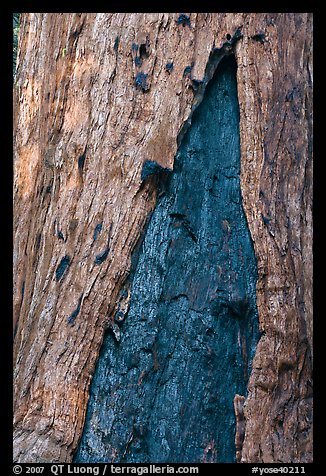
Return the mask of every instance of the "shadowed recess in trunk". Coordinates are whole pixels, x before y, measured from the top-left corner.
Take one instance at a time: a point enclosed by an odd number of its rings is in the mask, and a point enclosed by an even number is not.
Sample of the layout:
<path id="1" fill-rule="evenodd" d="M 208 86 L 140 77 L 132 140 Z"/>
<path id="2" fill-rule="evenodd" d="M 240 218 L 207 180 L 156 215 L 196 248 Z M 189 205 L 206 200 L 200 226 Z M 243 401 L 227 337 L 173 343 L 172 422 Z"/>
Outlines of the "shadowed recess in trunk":
<path id="1" fill-rule="evenodd" d="M 90 390 L 90 396 L 82 439 L 74 458 L 75 462 L 177 463 L 200 462 L 236 462 L 234 394 L 245 395 L 253 357 L 259 335 L 255 292 L 257 273 L 253 247 L 242 205 L 240 185 L 240 140 L 235 58 L 231 56 L 222 60 L 207 88 L 202 102 L 196 110 L 176 156 L 174 170 L 168 176 L 165 192 L 159 199 L 138 254 L 133 257 L 134 267 L 131 276 L 131 298 L 129 310 L 124 320 L 119 323 L 121 336 L 119 342 L 110 329 L 105 336 Z"/>

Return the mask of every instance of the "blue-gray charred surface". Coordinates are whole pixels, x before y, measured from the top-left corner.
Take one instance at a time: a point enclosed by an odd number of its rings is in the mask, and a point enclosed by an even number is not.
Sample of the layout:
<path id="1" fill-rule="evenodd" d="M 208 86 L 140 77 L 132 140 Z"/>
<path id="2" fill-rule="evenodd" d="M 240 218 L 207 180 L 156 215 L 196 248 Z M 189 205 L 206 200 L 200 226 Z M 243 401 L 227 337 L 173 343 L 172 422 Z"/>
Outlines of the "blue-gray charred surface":
<path id="1" fill-rule="evenodd" d="M 257 274 L 253 247 L 242 205 L 240 182 L 239 108 L 237 94 L 235 58 L 224 58 L 206 89 L 204 99 L 193 114 L 192 122 L 183 139 L 175 160 L 174 170 L 168 176 L 138 253 L 134 257 L 135 265 L 130 277 L 131 294 L 130 307 L 123 320 L 117 319 L 114 326 L 119 327 L 119 339 L 111 327 L 106 333 L 91 387 L 87 413 L 82 439 L 74 458 L 74 462 L 236 462 L 234 395 L 245 395 L 252 360 L 259 335 L 255 293 Z"/>

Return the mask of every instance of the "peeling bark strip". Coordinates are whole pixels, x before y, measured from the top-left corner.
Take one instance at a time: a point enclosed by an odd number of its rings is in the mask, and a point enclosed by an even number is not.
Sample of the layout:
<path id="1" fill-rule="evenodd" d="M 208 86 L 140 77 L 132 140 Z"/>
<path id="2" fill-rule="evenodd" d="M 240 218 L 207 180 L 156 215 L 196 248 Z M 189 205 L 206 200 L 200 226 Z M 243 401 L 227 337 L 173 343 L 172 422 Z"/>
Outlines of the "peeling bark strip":
<path id="1" fill-rule="evenodd" d="M 234 400 L 234 408 L 236 419 L 236 434 L 235 438 L 236 456 L 236 460 L 238 463 L 241 462 L 242 451 L 243 443 L 245 435 L 245 423 L 244 410 L 245 396 L 235 395 Z"/>
<path id="2" fill-rule="evenodd" d="M 222 61 L 216 74 L 207 88 L 203 101 L 193 115 L 192 124 L 185 135 L 175 160 L 175 171 L 170 171 L 165 193 L 160 199 L 149 224 L 132 281 L 130 307 L 122 322 L 118 320 L 110 325 L 111 331 L 105 338 L 92 384 L 84 433 L 74 462 L 236 462 L 235 432 L 236 420 L 233 404 L 234 394 L 245 392 L 258 335 L 258 318 L 255 300 L 255 290 L 257 274 L 253 249 L 241 203 L 240 172 L 239 112 L 236 83 L 236 65 L 233 57 Z M 143 168 L 142 178 L 165 171 L 152 161 Z"/>
<path id="3" fill-rule="evenodd" d="M 121 346 L 132 316 L 118 322 L 118 306 L 125 313 L 128 304 L 119 295 L 128 278 L 133 253 L 156 202 L 156 185 L 162 181 L 156 174 L 141 182 L 141 171 L 146 161 L 153 161 L 164 169 L 174 169 L 174 157 L 215 67 L 214 63 L 230 49 L 235 50 L 240 111 L 241 164 L 241 189 L 244 208 L 254 245 L 258 268 L 257 301 L 262 337 L 258 344 L 249 381 L 245 410 L 246 428 L 242 451 L 242 462 L 303 462 L 312 460 L 312 205 L 312 14 L 271 14 L 151 13 L 147 14 L 75 13 L 31 13 L 21 15 L 20 39 L 14 95 L 14 329 L 14 460 L 18 462 L 71 462 L 83 429 L 90 384 L 108 319 L 121 329 L 121 341 L 110 345 Z M 193 247 L 199 246 L 202 234 L 182 210 L 180 216 L 171 216 L 171 228 Z M 244 321 L 237 317 L 240 306 L 225 301 L 220 306 L 236 328 Z M 56 282 L 56 270 L 64 254 L 71 257 L 70 269 Z M 108 245 L 106 232 L 113 223 L 109 254 L 100 266 L 94 260 Z M 135 81 L 138 72 L 146 74 L 147 93 L 136 90 Z M 214 459 L 218 447 L 209 440 L 203 450 L 207 461 Z M 155 349 L 147 356 L 160 373 L 160 349 Z M 81 294 L 84 298 L 73 327 L 66 320 L 77 309 Z M 211 303 L 212 321 L 218 325 L 218 304 Z M 227 219 L 220 230 L 227 239 L 230 226 Z M 218 194 L 219 188 L 213 180 L 211 193 Z M 87 144 L 87 158 L 78 162 Z M 188 66 L 193 66 L 186 78 L 182 75 Z M 243 346 L 241 361 L 245 360 L 246 350 Z M 100 222 L 103 228 L 93 235 Z"/>

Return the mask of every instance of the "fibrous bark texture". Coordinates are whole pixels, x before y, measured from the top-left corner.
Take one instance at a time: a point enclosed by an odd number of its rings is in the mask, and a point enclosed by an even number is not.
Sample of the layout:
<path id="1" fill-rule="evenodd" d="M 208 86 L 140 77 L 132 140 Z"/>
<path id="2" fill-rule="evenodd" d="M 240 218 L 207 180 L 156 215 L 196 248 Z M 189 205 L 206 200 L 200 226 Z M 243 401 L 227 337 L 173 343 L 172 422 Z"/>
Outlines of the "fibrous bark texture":
<path id="1" fill-rule="evenodd" d="M 233 51 L 237 65 L 237 81 L 240 115 L 240 179 L 244 210 L 254 247 L 258 274 L 256 290 L 261 337 L 253 361 L 241 426 L 243 434 L 241 462 L 292 462 L 312 460 L 312 395 L 311 391 L 312 311 L 311 209 L 312 167 L 312 20 L 311 14 L 159 14 L 22 14 L 15 98 L 14 254 L 14 393 L 14 460 L 24 462 L 71 462 L 82 434 L 91 380 L 106 329 L 120 339 L 119 343 L 108 333 L 101 355 L 111 355 L 113 365 L 127 338 L 136 339 L 135 329 L 144 329 L 144 338 L 162 330 L 156 341 L 158 346 L 171 339 L 166 348 L 157 348 L 157 355 L 166 356 L 166 369 L 156 368 L 149 377 L 158 390 L 158 403 L 163 396 L 163 383 L 179 388 L 169 375 L 169 363 L 176 357 L 177 341 L 200 346 L 198 338 L 189 343 L 196 328 L 194 324 L 211 297 L 182 295 L 183 282 L 172 287 L 173 261 L 181 241 L 188 240 L 190 254 L 200 249 L 201 237 L 208 236 L 209 221 L 191 221 L 177 200 L 182 195 L 196 158 L 188 149 L 193 127 L 188 125 L 194 109 L 202 100 L 216 65 L 213 60 Z M 139 274 L 147 249 L 157 249 L 154 237 L 175 241 L 161 264 L 168 271 L 162 287 L 164 323 L 151 314 L 146 317 L 148 325 L 137 314 L 137 295 L 142 289 Z M 213 381 L 219 386 L 218 372 L 214 375 L 214 345 L 211 357 L 201 354 L 223 323 L 211 308 L 201 325 L 205 338 L 199 354 L 204 376 L 211 372 Z M 193 192 L 194 214 L 200 200 L 210 196 L 219 201 L 218 183 L 224 181 L 222 172 L 213 183 Z M 231 374 L 245 370 L 238 347 L 228 350 L 227 357 L 234 356 L 236 365 Z M 225 335 L 232 341 L 244 321 L 231 319 Z M 139 349 L 139 361 L 146 366 L 156 353 L 141 350 L 141 342 L 133 342 Z M 160 212 L 165 215 L 162 235 L 149 232 Z M 210 237 L 233 240 L 227 223 Z M 122 369 L 110 367 L 108 380 L 125 379 Z M 159 198 L 158 206 L 149 222 L 162 183 L 169 192 Z M 227 314 L 217 295 L 217 315 Z M 119 325 L 113 318 L 120 312 L 128 317 Z M 187 319 L 174 315 L 175 307 L 188 313 Z M 137 246 L 149 221 L 141 253 Z M 128 444 L 134 453 L 137 441 L 134 433 Z M 225 458 L 233 459 L 230 446 L 223 447 Z M 133 376 L 137 367 L 122 360 Z M 155 301 L 157 289 L 141 305 Z M 207 461 L 215 454 L 207 441 Z M 178 432 L 182 432 L 181 407 L 177 421 Z M 180 183 L 180 195 L 173 192 L 173 184 Z M 190 379 L 196 362 L 188 362 Z M 166 449 L 179 458 L 179 448 Z M 131 256 L 140 256 L 133 270 Z M 110 437 L 105 448 L 116 448 Z M 234 383 L 234 393 L 246 393 Z M 156 451 L 139 447 L 143 455 Z M 198 428 L 200 444 L 206 439 Z M 233 415 L 229 431 L 235 431 Z M 187 277 L 186 270 L 180 269 L 180 276 Z M 182 330 L 178 327 L 182 321 L 188 324 Z M 116 408 L 128 408 L 127 401 Z M 200 272 L 194 274 L 202 285 Z M 242 344 L 249 334 L 244 330 Z"/>

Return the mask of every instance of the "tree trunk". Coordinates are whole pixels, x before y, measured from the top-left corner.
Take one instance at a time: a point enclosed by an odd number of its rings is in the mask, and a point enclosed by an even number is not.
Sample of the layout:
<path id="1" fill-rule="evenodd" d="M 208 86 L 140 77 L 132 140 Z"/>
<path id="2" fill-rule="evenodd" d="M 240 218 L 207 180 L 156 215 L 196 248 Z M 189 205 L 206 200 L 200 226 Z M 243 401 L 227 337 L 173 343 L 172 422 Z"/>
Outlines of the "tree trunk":
<path id="1" fill-rule="evenodd" d="M 155 440 L 162 450 L 162 461 L 176 461 L 312 462 L 312 14 L 128 14 L 22 14 L 15 100 L 14 252 L 14 460 L 21 462 L 59 462 L 74 461 L 144 461 L 156 455 Z M 110 431 L 100 425 L 101 417 L 113 423 Z M 175 441 L 167 430 L 175 423 Z M 127 402 L 128 383 L 134 386 Z M 201 418 L 191 420 L 193 411 Z"/>

